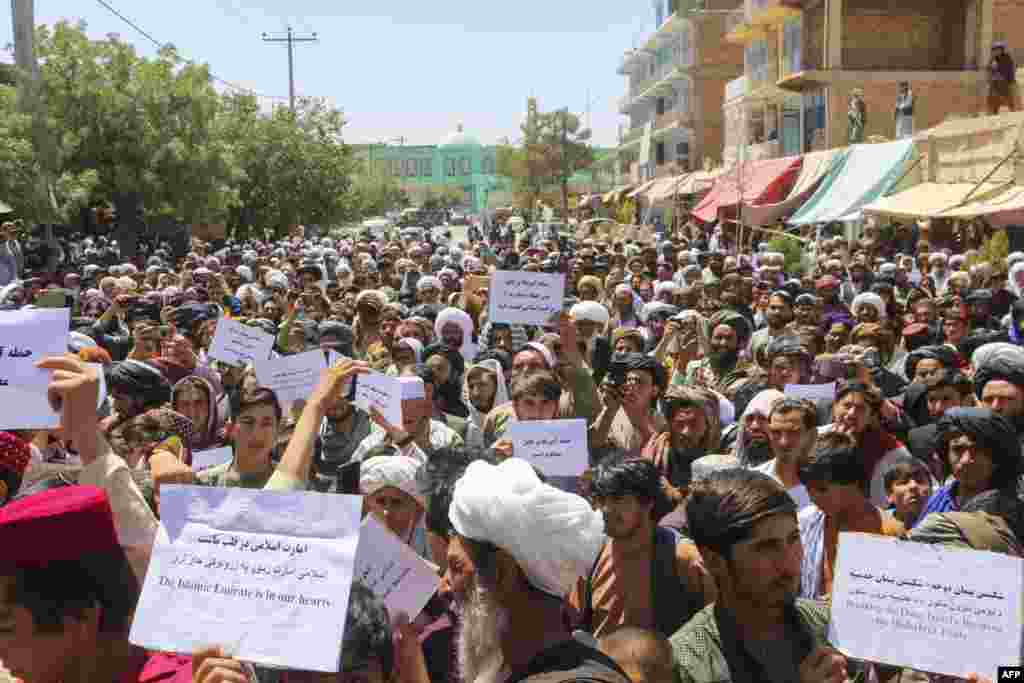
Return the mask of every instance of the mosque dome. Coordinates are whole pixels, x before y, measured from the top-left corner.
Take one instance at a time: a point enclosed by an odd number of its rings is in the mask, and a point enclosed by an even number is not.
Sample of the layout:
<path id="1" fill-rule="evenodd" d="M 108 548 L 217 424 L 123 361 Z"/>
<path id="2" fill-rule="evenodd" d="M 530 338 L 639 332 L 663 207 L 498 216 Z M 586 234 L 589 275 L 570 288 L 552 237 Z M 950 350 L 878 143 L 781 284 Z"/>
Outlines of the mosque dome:
<path id="1" fill-rule="evenodd" d="M 447 135 L 441 140 L 440 145 L 442 148 L 451 147 L 482 147 L 481 143 L 473 136 L 465 132 L 462 124 L 460 123 L 455 131 Z"/>

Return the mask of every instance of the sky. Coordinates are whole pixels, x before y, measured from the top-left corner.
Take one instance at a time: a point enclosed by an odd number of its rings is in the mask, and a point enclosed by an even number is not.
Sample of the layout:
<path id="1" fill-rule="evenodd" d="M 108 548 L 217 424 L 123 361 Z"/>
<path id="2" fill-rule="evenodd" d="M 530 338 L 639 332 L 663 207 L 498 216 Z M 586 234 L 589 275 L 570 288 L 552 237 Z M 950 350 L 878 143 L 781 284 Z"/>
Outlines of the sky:
<path id="1" fill-rule="evenodd" d="M 287 47 L 263 42 L 261 33 L 281 36 L 289 24 L 298 35 L 317 33 L 320 42 L 295 45 L 296 94 L 325 97 L 346 115 L 345 137 L 348 143 L 386 142 L 410 144 L 435 144 L 461 124 L 484 144 L 494 144 L 506 136 L 516 141 L 528 97 L 537 96 L 542 112 L 567 106 L 585 119 L 589 102 L 594 145 L 614 145 L 621 120 L 616 104 L 625 91 L 625 78 L 615 73 L 621 53 L 654 31 L 654 11 L 650 0 L 515 0 L 511 2 L 455 0 L 239 0 L 177 0 L 173 2 L 104 0 L 160 42 L 174 44 L 185 58 L 209 64 L 214 75 L 238 86 L 288 101 Z M 88 33 L 98 39 L 113 32 L 149 56 L 157 47 L 96 0 L 35 0 L 36 24 L 51 24 L 62 19 L 86 21 Z M 0 3 L 0 41 L 13 42 L 9 3 Z"/>

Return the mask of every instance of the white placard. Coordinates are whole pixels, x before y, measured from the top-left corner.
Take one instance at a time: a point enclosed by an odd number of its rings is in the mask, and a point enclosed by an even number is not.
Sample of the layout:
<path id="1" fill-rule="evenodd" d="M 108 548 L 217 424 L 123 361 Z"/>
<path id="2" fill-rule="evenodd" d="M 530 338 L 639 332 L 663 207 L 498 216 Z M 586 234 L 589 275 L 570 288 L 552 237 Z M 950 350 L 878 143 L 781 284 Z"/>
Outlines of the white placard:
<path id="1" fill-rule="evenodd" d="M 488 321 L 496 323 L 539 325 L 548 325 L 552 317 L 563 309 L 565 286 L 565 274 L 546 274 L 521 271 L 497 271 L 491 274 L 491 284 Z"/>
<path id="2" fill-rule="evenodd" d="M 586 419 L 564 419 L 562 420 L 520 421 L 509 424 L 505 437 L 513 443 L 513 456 L 529 462 L 544 474 L 550 476 L 579 477 L 589 466 Z"/>
<path id="3" fill-rule="evenodd" d="M 50 356 L 62 356 L 67 353 L 70 321 L 70 309 L 31 309 L 0 312 L 0 407 L 0 429 L 51 429 L 59 426 L 60 416 L 51 408 L 47 395 L 51 371 L 36 368 L 36 363 Z"/>
<path id="4" fill-rule="evenodd" d="M 357 549 L 362 499 L 357 496 L 303 492 L 289 493 L 244 489 L 169 485 L 161 488 L 161 524 L 131 630 L 130 642 L 148 650 L 188 653 L 216 644 L 241 660 L 274 667 L 336 673 Z"/>
<path id="5" fill-rule="evenodd" d="M 989 676 L 1000 666 L 1021 665 L 1021 589 L 1024 578 L 1024 559 L 989 552 L 957 549 L 867 534 L 841 532 L 833 585 L 829 641 L 850 657 L 963 678 L 974 672 Z"/>
<path id="6" fill-rule="evenodd" d="M 393 534 L 371 514 L 366 516 L 362 525 L 356 559 L 354 576 L 367 586 L 386 606 L 390 617 L 394 621 L 400 613 L 406 614 L 413 621 L 422 611 L 439 586 L 439 576 L 436 569 L 422 558 L 410 547 Z"/>
<path id="7" fill-rule="evenodd" d="M 254 327 L 249 326 L 225 317 L 218 319 L 215 333 L 208 353 L 209 357 L 233 366 L 243 366 L 268 359 L 275 341 L 274 336 Z"/>
<path id="8" fill-rule="evenodd" d="M 216 448 L 192 452 L 192 469 L 197 472 L 231 462 L 233 458 L 233 450 L 229 445 L 228 447 Z"/>
<path id="9" fill-rule="evenodd" d="M 322 350 L 318 349 L 298 354 L 285 356 L 270 360 L 258 361 L 255 365 L 256 378 L 260 386 L 273 390 L 276 394 L 279 402 L 286 411 L 297 400 L 306 400 L 318 383 L 322 371 L 326 369 L 326 360 Z"/>
<path id="10" fill-rule="evenodd" d="M 823 400 L 834 401 L 836 393 L 836 381 L 831 383 L 815 384 L 787 384 L 784 391 L 786 398 L 806 399 L 812 401 Z"/>
<path id="11" fill-rule="evenodd" d="M 402 424 L 401 391 L 402 387 L 397 378 L 388 376 L 381 373 L 374 372 L 357 375 L 354 404 L 369 414 L 371 408 L 376 408 L 390 424 L 400 428 Z"/>

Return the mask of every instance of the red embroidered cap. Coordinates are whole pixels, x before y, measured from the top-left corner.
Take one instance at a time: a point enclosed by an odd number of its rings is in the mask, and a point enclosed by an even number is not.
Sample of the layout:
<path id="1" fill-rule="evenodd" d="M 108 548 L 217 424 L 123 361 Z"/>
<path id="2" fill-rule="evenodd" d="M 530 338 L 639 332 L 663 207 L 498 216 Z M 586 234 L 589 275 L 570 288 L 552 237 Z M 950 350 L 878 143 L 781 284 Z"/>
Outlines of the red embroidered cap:
<path id="1" fill-rule="evenodd" d="M 56 488 L 31 495 L 0 508 L 0 547 L 4 548 L 0 562 L 21 567 L 43 565 L 53 561 L 76 560 L 87 554 L 112 552 L 120 549 L 109 499 L 102 489 L 89 486 L 69 486 Z"/>

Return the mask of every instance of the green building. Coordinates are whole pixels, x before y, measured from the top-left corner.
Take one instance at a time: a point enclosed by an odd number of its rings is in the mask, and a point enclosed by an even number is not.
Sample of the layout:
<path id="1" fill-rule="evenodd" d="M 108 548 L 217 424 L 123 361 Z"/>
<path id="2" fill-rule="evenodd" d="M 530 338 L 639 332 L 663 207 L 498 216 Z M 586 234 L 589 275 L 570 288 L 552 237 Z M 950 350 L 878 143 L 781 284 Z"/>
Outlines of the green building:
<path id="1" fill-rule="evenodd" d="M 395 178 L 406 191 L 414 204 L 420 204 L 432 194 L 447 192 L 463 193 L 462 209 L 473 212 L 506 205 L 512 201 L 512 186 L 509 179 L 497 175 L 497 145 L 481 145 L 477 138 L 465 132 L 461 123 L 455 131 L 445 136 L 438 145 L 402 145 L 384 144 L 354 145 L 356 156 L 365 160 L 372 173 Z"/>

